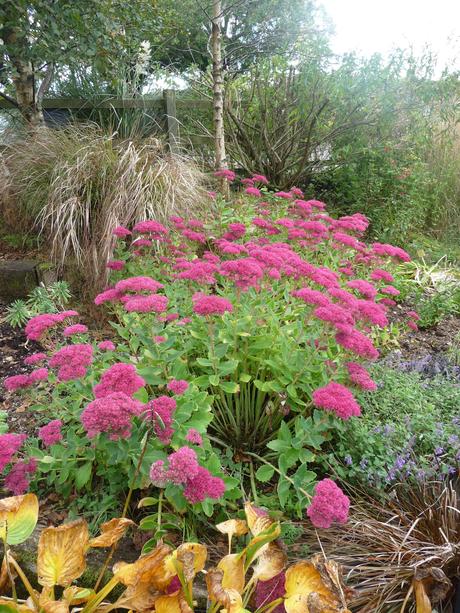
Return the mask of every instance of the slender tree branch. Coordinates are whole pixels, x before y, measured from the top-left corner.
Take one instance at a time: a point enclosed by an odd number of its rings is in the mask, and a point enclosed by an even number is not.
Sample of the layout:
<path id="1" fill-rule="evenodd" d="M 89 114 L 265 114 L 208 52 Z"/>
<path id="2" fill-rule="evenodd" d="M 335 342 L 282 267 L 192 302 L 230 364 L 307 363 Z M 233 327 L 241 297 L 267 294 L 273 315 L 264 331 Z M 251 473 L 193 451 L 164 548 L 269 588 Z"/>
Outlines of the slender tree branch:
<path id="1" fill-rule="evenodd" d="M 3 92 L 0 91 L 0 97 L 6 100 L 10 103 L 16 108 L 19 108 L 19 105 L 16 100 L 7 94 Z"/>

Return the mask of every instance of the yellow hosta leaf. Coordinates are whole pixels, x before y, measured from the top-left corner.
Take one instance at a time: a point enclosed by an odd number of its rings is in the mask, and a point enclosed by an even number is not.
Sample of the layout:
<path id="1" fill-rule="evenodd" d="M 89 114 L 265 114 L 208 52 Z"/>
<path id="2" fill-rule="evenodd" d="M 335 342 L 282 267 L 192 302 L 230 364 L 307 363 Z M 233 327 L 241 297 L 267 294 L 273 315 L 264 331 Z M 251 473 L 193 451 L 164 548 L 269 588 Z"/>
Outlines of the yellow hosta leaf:
<path id="1" fill-rule="evenodd" d="M 36 613 L 34 609 L 30 608 L 25 604 L 19 604 L 9 600 L 1 599 L 0 597 L 0 613 Z"/>
<path id="2" fill-rule="evenodd" d="M 193 610 L 189 606 L 184 598 L 181 589 L 180 591 L 158 597 L 155 601 L 155 613 L 193 613 Z"/>
<path id="3" fill-rule="evenodd" d="M 98 537 L 94 538 L 89 541 L 89 546 L 94 548 L 101 547 L 108 547 L 119 541 L 124 535 L 128 527 L 135 524 L 132 520 L 125 518 L 116 518 L 104 523 L 100 526 L 101 533 Z"/>
<path id="4" fill-rule="evenodd" d="M 2 562 L 0 569 L 0 594 L 5 594 L 10 587 L 11 587 L 11 583 L 6 560 L 6 556 L 4 556 Z M 14 568 L 10 563 L 10 571 L 12 575 L 13 579 L 17 576 Z M 11 551 L 9 551 L 8 555 L 10 559 L 13 557 Z"/>
<path id="5" fill-rule="evenodd" d="M 231 519 L 220 523 L 215 526 L 222 534 L 241 536 L 247 534 L 248 530 L 248 526 L 246 520 L 236 519 Z"/>
<path id="6" fill-rule="evenodd" d="M 160 543 L 156 548 L 132 564 L 120 563 L 116 564 L 113 569 L 115 578 L 128 587 L 116 603 L 118 607 L 132 609 L 136 611 L 144 611 L 152 609 L 156 600 L 162 593 L 176 573 L 169 570 L 165 562 L 167 558 L 171 553 L 171 547 Z"/>
<path id="7" fill-rule="evenodd" d="M 267 530 L 275 521 L 270 517 L 266 511 L 255 506 L 250 502 L 246 502 L 244 506 L 247 522 L 250 532 L 255 536 Z"/>
<path id="8" fill-rule="evenodd" d="M 16 545 L 22 543 L 31 535 L 34 530 L 38 520 L 39 505 L 38 500 L 35 494 L 25 494 L 27 495 L 10 497 L 0 500 L 0 541 L 5 541 L 11 545 Z"/>
<path id="9" fill-rule="evenodd" d="M 266 581 L 271 579 L 283 571 L 287 563 L 287 556 L 282 546 L 279 541 L 272 541 L 262 551 L 254 568 L 254 577 L 262 581 Z"/>
<path id="10" fill-rule="evenodd" d="M 69 613 L 69 604 L 65 601 L 56 601 L 51 598 L 51 588 L 44 588 L 39 596 L 39 600 L 40 610 L 46 613 Z"/>
<path id="11" fill-rule="evenodd" d="M 80 604 L 87 601 L 95 594 L 94 590 L 77 586 L 70 586 L 63 591 L 63 599 L 70 605 L 75 605 Z"/>
<path id="12" fill-rule="evenodd" d="M 343 586 L 340 581 L 337 565 L 332 565 L 327 561 L 324 565 L 316 555 L 311 561 L 302 561 L 295 564 L 286 571 L 285 587 L 286 591 L 284 605 L 287 613 L 331 613 L 347 613 Z"/>
<path id="13" fill-rule="evenodd" d="M 56 527 L 50 527 L 43 530 L 40 536 L 38 547 L 37 570 L 39 584 L 45 587 L 52 587 L 56 585 L 67 587 L 77 578 L 82 575 L 86 567 L 85 557 L 88 546 L 89 536 L 87 524 L 82 519 Z"/>
<path id="14" fill-rule="evenodd" d="M 251 540 L 245 549 L 246 557 L 246 568 L 258 557 L 262 555 L 267 548 L 269 543 L 277 539 L 281 533 L 281 528 L 279 522 L 272 522 L 267 526 L 266 530 L 257 533 Z"/>
<path id="15" fill-rule="evenodd" d="M 208 591 L 209 599 L 222 605 L 224 611 L 228 613 L 241 613 L 245 612 L 242 602 L 242 598 L 240 594 L 237 590 L 230 588 L 226 588 L 222 585 L 224 573 L 221 569 L 210 569 L 206 575 L 206 580 Z"/>
<path id="16" fill-rule="evenodd" d="M 236 590 L 240 594 L 242 593 L 245 585 L 244 557 L 239 554 L 229 554 L 221 559 L 217 566 L 217 568 L 223 572 L 223 576 L 221 584 L 223 588 L 232 589 Z"/>

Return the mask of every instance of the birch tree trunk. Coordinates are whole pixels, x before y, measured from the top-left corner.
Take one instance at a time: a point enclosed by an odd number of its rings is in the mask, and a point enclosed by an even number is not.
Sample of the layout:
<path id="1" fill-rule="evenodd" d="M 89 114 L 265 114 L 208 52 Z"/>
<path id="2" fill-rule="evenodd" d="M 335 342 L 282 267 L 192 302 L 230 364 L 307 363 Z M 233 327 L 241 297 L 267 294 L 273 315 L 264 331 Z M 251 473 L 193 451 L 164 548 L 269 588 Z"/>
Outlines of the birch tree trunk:
<path id="1" fill-rule="evenodd" d="M 223 15 L 222 0 L 213 0 L 212 13 L 212 28 L 211 41 L 212 63 L 213 91 L 213 112 L 215 155 L 215 169 L 217 170 L 229 168 L 226 155 L 224 123 L 224 85 L 222 55 L 222 38 L 221 27 Z M 220 187 L 224 195 L 228 195 L 228 182 L 221 178 L 220 183 Z"/>

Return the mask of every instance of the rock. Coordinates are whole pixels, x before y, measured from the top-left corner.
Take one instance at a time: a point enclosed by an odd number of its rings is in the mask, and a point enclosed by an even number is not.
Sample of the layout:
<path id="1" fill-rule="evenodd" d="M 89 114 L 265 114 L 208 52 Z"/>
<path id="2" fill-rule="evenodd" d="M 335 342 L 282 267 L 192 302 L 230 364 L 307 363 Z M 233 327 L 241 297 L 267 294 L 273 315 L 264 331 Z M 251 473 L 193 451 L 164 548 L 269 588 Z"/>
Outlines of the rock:
<path id="1" fill-rule="evenodd" d="M 20 298 L 25 298 L 38 284 L 38 276 L 36 263 L 29 260 L 6 260 L 0 262 L 0 297 L 8 301 Z"/>

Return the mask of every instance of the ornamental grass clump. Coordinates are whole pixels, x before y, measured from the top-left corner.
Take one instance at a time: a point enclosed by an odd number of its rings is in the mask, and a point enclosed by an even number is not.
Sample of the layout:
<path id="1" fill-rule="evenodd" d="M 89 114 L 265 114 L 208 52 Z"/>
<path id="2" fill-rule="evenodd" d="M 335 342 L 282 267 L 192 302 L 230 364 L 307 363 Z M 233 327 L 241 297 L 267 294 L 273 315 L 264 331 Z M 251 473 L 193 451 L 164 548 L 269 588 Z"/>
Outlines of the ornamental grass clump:
<path id="1" fill-rule="evenodd" d="M 5 548 L 0 577 L 0 606 L 2 613 L 34 613 L 40 610 L 91 613 L 124 610 L 142 613 L 152 611 L 157 613 L 192 612 L 199 609 L 193 589 L 201 576 L 205 578 L 210 613 L 225 611 L 229 613 L 261 613 L 277 609 L 290 613 L 305 611 L 327 611 L 331 613 L 350 613 L 346 605 L 351 593 L 344 584 L 339 565 L 320 556 L 288 566 L 284 547 L 279 538 L 281 531 L 279 523 L 269 518 L 268 514 L 250 503 L 245 504 L 246 519 L 234 519 L 218 524 L 217 530 L 228 537 L 229 552 L 215 564 L 206 568 L 208 553 L 206 545 L 196 542 L 187 542 L 174 549 L 160 540 L 134 562 L 117 562 L 110 570 L 111 577 L 103 584 L 103 578 L 117 544 L 134 522 L 124 517 L 115 518 L 101 525 L 99 535 L 91 539 L 86 522 L 80 519 L 57 527 L 50 526 L 42 530 L 38 541 L 37 562 L 37 589 L 33 588 L 14 553 L 14 547 L 30 538 L 38 519 L 38 500 L 34 494 L 0 499 L 0 536 Z M 79 586 L 76 582 L 86 570 L 86 558 L 91 549 L 111 548 L 94 586 Z M 26 602 L 17 598 L 17 588 L 21 583 L 28 595 Z M 246 540 L 233 554 L 232 540 Z M 275 580 L 277 591 L 269 588 Z M 113 591 L 118 587 L 119 594 L 113 598 Z"/>
<path id="2" fill-rule="evenodd" d="M 96 305 L 109 309 L 116 342 L 106 350 L 87 342 L 84 333 L 62 338 L 59 321 L 42 321 L 32 326 L 35 338 L 51 346 L 50 391 L 43 384 L 35 406 L 64 422 L 85 450 L 78 484 L 102 480 L 113 470 L 112 486 L 134 471 L 133 449 L 146 449 L 136 487 L 146 486 L 153 464 L 160 494 L 177 510 L 184 510 L 190 502 L 209 515 L 217 501 L 234 500 L 241 496 L 240 483 L 257 497 L 257 481 L 267 484 L 280 506 L 304 514 L 313 503 L 318 479 L 314 463 L 339 420 L 356 420 L 362 412 L 353 392 L 374 387 L 366 365 L 378 357 L 379 334 L 387 325 L 388 268 L 411 258 L 400 248 L 377 243 L 369 245 L 362 240 L 369 221 L 361 214 L 334 219 L 328 215 L 324 202 L 303 199 L 301 190 L 272 194 L 264 186 L 260 193 L 241 194 L 242 214 L 223 208 L 222 218 L 206 224 L 197 219 L 173 216 L 170 227 L 154 219 L 112 228 L 117 244 L 114 256 L 124 267 L 110 267 L 110 284 L 93 299 Z M 207 495 L 191 495 L 187 485 L 197 478 L 193 475 L 184 486 L 166 478 L 170 454 L 195 442 L 201 440 L 194 448 L 202 471 L 224 481 L 225 487 L 203 488 Z M 47 465 L 51 483 L 63 468 Z M 66 460 L 70 455 L 63 440 L 56 447 Z M 342 522 L 344 512 L 337 512 L 334 520 Z M 221 174 L 231 182 L 234 173 Z M 81 429 L 82 422 L 91 444 Z"/>

